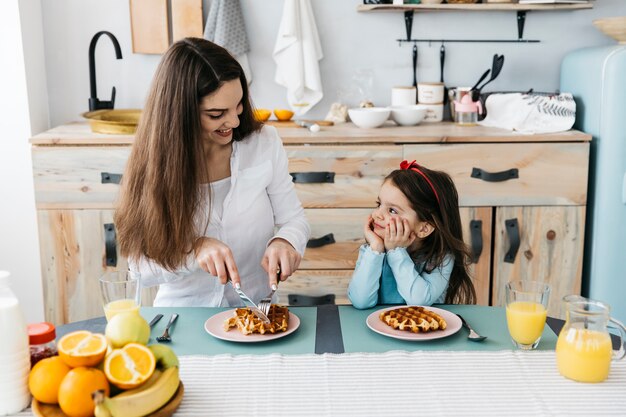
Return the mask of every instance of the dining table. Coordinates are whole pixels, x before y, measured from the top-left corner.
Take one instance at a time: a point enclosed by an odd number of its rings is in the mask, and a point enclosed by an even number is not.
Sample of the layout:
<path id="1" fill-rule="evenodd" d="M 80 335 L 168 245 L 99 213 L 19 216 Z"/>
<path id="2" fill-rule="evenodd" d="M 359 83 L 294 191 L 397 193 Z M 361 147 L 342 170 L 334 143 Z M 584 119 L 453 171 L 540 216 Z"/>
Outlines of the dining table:
<path id="1" fill-rule="evenodd" d="M 179 355 L 181 380 L 185 387 L 183 399 L 174 415 L 178 417 L 221 416 L 501 416 L 626 416 L 626 359 L 612 362 L 609 378 L 600 383 L 580 383 L 561 376 L 556 366 L 555 345 L 563 320 L 548 318 L 539 344 L 535 350 L 522 350 L 514 348 L 507 329 L 505 308 L 501 307 L 469 305 L 437 305 L 433 307 L 454 316 L 461 315 L 485 340 L 478 342 L 468 339 L 468 330 L 456 325 L 440 336 L 415 338 L 398 338 L 386 331 L 374 331 L 372 324 L 386 305 L 360 310 L 348 305 L 321 305 L 308 307 L 288 307 L 294 318 L 287 333 L 264 338 L 257 336 L 246 339 L 235 329 L 225 332 L 222 321 L 232 313 L 233 308 L 187 307 L 141 307 L 140 314 L 149 321 L 158 314 L 165 316 L 152 328 L 149 344 L 155 343 L 173 313 L 180 315 L 170 330 L 172 340 L 168 345 Z M 104 331 L 107 322 L 101 317 L 57 327 L 57 337 L 76 330 Z M 33 415 L 28 409 L 16 415 L 20 416 Z M 619 339 L 614 339 L 614 348 L 619 348 Z"/>

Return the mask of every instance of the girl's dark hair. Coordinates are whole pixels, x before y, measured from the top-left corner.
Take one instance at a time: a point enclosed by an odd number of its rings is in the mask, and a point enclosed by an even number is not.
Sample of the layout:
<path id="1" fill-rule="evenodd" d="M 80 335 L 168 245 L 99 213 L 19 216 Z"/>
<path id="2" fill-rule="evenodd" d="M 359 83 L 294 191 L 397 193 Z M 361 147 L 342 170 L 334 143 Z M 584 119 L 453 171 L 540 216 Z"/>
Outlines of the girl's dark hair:
<path id="1" fill-rule="evenodd" d="M 158 66 L 148 95 L 123 177 L 120 199 L 115 216 L 115 221 L 121 252 L 125 256 L 135 260 L 144 255 L 170 270 L 181 266 L 199 234 L 194 219 L 201 200 L 200 183 L 208 172 L 202 146 L 203 138 L 200 104 L 202 99 L 218 90 L 226 81 L 239 80 L 243 91 L 242 104 L 243 110 L 239 117 L 240 125 L 233 130 L 233 140 L 238 142 L 263 126 L 254 117 L 247 84 L 243 69 L 227 50 L 209 41 L 198 38 L 185 38 L 173 44 L 163 56 Z"/>
<path id="2" fill-rule="evenodd" d="M 468 271 L 470 260 L 469 249 L 464 242 L 458 202 L 458 194 L 454 183 L 449 175 L 444 172 L 430 170 L 420 165 L 420 169 L 432 183 L 432 187 L 424 177 L 415 171 L 402 169 L 393 171 L 384 180 L 391 181 L 406 197 L 417 214 L 419 220 L 428 222 L 434 227 L 434 231 L 424 239 L 418 253 L 410 254 L 414 259 L 425 263 L 428 272 L 443 264 L 445 256 L 449 254 L 454 257 L 454 266 L 449 281 L 445 299 L 445 303 L 476 304 L 476 293 Z M 432 188 L 435 187 L 439 202 Z"/>

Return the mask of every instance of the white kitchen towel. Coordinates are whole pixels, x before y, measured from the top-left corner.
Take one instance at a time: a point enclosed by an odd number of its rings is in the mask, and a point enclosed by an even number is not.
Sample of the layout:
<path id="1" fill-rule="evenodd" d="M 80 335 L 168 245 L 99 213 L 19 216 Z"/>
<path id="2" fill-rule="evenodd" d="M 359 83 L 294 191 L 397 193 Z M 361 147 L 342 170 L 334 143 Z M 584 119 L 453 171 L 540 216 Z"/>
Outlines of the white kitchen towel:
<path id="1" fill-rule="evenodd" d="M 319 66 L 319 60 L 324 58 L 311 4 L 309 0 L 285 0 L 281 22 L 273 54 L 276 65 L 275 82 L 287 88 L 287 99 L 290 107 L 297 116 L 305 113 L 321 100 L 323 96 L 322 85 Z"/>
<path id="2" fill-rule="evenodd" d="M 551 95 L 511 93 L 507 94 L 490 94 L 486 101 L 486 118 L 479 124 L 486 126 L 503 128 L 529 134 L 561 132 L 571 129 L 575 121 L 576 109 L 576 104 L 571 94 L 566 93 Z"/>
<path id="3" fill-rule="evenodd" d="M 204 38 L 213 42 L 227 49 L 238 61 L 242 67 L 246 76 L 248 83 L 252 81 L 252 75 L 249 64 L 247 54 L 250 49 L 241 8 L 240 0 L 212 0 L 206 22 L 204 34 Z"/>

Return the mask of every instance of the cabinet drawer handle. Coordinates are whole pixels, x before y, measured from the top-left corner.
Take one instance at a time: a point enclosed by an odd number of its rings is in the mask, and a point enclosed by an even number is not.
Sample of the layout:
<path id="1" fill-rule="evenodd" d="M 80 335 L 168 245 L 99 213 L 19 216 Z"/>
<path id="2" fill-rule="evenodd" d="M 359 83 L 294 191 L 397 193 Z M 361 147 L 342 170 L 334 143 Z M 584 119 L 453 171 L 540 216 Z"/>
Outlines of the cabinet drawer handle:
<path id="1" fill-rule="evenodd" d="M 116 184 L 120 184 L 122 176 L 122 174 L 118 174 L 105 172 L 101 172 L 101 183 L 104 184 L 109 183 Z"/>
<path id="2" fill-rule="evenodd" d="M 506 230 L 509 237 L 510 245 L 509 249 L 504 258 L 504 262 L 510 263 L 514 263 L 516 255 L 519 249 L 520 245 L 520 236 L 518 220 L 515 218 L 505 220 Z"/>
<path id="3" fill-rule="evenodd" d="M 472 263 L 478 263 L 481 254 L 483 249 L 482 228 L 482 220 L 471 220 L 470 223 L 471 249 L 471 259 Z"/>
<path id="4" fill-rule="evenodd" d="M 289 175 L 291 175 L 294 183 L 334 183 L 335 172 L 294 172 Z"/>
<path id="5" fill-rule="evenodd" d="M 108 224 L 104 224 L 105 242 L 105 250 L 106 266 L 111 266 L 115 267 L 117 264 L 116 236 L 115 228 L 113 222 Z"/>
<path id="6" fill-rule="evenodd" d="M 334 235 L 331 233 L 328 234 L 323 236 L 319 238 L 314 239 L 310 239 L 307 243 L 306 247 L 309 248 L 316 248 L 323 247 L 323 246 L 335 243 Z"/>
<path id="7" fill-rule="evenodd" d="M 505 171 L 491 173 L 478 168 L 473 167 L 472 170 L 471 177 L 483 180 L 489 182 L 499 182 L 506 181 L 512 179 L 519 178 L 519 171 L 516 167 Z"/>

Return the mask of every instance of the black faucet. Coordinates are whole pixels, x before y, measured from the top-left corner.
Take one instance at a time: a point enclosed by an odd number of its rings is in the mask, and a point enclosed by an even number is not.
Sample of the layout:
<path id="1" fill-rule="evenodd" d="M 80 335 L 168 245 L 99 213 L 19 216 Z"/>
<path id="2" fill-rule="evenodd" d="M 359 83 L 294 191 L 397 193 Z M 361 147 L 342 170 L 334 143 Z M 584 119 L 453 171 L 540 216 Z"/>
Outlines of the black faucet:
<path id="1" fill-rule="evenodd" d="M 114 46 L 117 59 L 122 59 L 122 55 L 119 43 L 115 36 L 111 33 L 107 31 L 100 31 L 93 36 L 89 48 L 89 65 L 90 87 L 89 110 L 92 111 L 100 109 L 114 109 L 116 90 L 114 86 L 112 89 L 111 101 L 100 101 L 97 97 L 96 77 L 95 66 L 95 49 L 97 42 L 101 35 L 107 35 L 111 40 Z"/>

